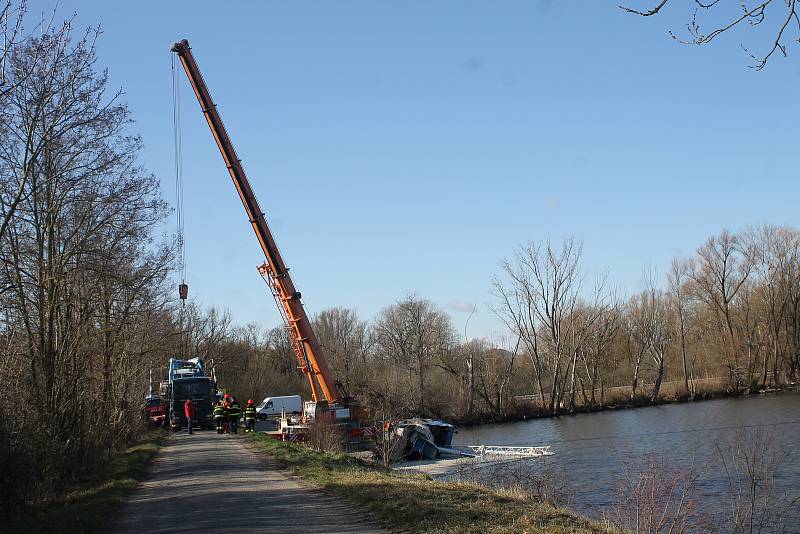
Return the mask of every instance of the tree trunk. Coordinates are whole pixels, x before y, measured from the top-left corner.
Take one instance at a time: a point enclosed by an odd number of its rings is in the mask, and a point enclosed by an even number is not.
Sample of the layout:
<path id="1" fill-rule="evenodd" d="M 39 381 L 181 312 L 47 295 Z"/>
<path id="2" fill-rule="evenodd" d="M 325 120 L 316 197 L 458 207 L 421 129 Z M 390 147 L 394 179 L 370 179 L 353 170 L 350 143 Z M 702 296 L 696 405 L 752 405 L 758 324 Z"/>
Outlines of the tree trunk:
<path id="1" fill-rule="evenodd" d="M 474 409 L 474 355 L 470 349 L 470 352 L 466 362 L 468 373 L 468 382 L 467 389 L 468 387 L 467 409 L 466 414 L 468 418 L 472 417 Z"/>

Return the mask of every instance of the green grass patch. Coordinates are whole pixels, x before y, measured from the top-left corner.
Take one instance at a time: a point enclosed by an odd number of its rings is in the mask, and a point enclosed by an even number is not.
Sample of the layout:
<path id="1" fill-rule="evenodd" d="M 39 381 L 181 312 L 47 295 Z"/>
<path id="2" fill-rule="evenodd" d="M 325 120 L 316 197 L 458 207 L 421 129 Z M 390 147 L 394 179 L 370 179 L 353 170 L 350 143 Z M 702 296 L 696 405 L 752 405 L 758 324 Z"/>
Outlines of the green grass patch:
<path id="1" fill-rule="evenodd" d="M 572 512 L 546 504 L 505 495 L 477 486 L 436 481 L 425 475 L 400 473 L 358 460 L 342 453 L 320 453 L 302 446 L 280 442 L 268 436 L 254 434 L 246 437 L 259 451 L 274 459 L 294 474 L 333 494 L 359 505 L 368 510 L 390 528 L 415 533 L 600 533 L 616 532 L 607 527 L 588 520 Z"/>
<path id="2" fill-rule="evenodd" d="M 52 499 L 47 502 L 20 510 L 18 514 L 0 527 L 1 532 L 8 532 L 54 534 L 87 534 L 108 532 L 118 507 L 123 503 L 145 475 L 149 464 L 158 451 L 166 436 L 165 432 L 159 430 L 147 433 L 138 444 L 118 454 L 109 461 L 107 466 L 89 480 L 85 480 L 63 495 Z"/>

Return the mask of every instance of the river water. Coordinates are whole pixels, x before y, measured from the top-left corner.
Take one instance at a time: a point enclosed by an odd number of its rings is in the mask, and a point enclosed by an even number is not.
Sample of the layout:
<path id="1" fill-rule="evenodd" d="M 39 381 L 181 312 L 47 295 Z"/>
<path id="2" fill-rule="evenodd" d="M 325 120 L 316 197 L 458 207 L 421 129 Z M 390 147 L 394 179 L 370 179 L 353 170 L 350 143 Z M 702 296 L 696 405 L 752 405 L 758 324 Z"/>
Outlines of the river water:
<path id="1" fill-rule="evenodd" d="M 546 462 L 564 478 L 573 495 L 572 508 L 597 518 L 613 504 L 618 487 L 627 465 L 634 466 L 649 455 L 663 460 L 664 464 L 701 474 L 694 489 L 694 499 L 699 509 L 717 506 L 726 499 L 729 478 L 719 460 L 718 443 L 730 459 L 729 445 L 759 439 L 767 444 L 767 458 L 783 458 L 774 472 L 774 494 L 800 494 L 800 391 L 780 393 L 624 410 L 460 428 L 454 439 L 456 445 L 511 445 L 518 446 L 551 445 L 554 456 L 532 461 Z M 791 515 L 800 523 L 800 502 Z"/>

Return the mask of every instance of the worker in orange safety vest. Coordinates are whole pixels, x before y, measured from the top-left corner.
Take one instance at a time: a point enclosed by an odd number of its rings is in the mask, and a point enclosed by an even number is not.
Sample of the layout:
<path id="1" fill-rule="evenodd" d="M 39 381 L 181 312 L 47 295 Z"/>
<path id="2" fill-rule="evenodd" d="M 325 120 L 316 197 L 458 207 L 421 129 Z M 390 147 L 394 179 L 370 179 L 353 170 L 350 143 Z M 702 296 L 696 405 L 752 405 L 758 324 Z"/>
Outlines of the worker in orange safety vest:
<path id="1" fill-rule="evenodd" d="M 216 428 L 218 434 L 223 434 L 224 416 L 224 408 L 221 400 L 213 407 L 213 416 Z"/>

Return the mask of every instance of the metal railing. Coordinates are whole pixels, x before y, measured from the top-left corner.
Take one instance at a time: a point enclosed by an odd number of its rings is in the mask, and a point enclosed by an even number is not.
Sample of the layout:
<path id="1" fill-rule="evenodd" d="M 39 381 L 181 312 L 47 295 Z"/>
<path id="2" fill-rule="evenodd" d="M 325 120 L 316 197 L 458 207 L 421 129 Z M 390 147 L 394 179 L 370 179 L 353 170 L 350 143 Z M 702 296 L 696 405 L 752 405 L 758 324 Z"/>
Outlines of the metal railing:
<path id="1" fill-rule="evenodd" d="M 481 445 L 479 446 L 468 446 L 469 449 L 478 456 L 484 456 L 488 455 L 501 456 L 530 457 L 550 456 L 554 454 L 551 450 L 551 446 L 528 447 L 512 446 L 503 446 Z"/>

